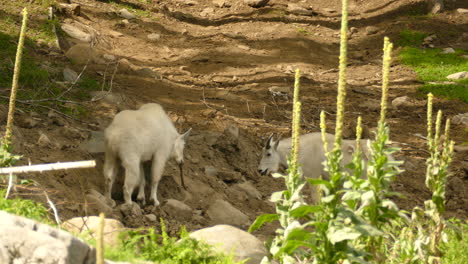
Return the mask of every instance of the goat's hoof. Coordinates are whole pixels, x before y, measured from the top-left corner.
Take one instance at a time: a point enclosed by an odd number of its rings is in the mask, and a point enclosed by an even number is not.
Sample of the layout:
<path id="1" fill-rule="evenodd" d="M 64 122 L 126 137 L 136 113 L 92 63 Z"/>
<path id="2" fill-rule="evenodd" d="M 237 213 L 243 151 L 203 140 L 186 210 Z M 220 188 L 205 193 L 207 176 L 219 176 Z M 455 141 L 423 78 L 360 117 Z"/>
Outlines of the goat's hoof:
<path id="1" fill-rule="evenodd" d="M 157 200 L 151 199 L 150 202 L 156 207 L 160 205 L 159 201 Z"/>

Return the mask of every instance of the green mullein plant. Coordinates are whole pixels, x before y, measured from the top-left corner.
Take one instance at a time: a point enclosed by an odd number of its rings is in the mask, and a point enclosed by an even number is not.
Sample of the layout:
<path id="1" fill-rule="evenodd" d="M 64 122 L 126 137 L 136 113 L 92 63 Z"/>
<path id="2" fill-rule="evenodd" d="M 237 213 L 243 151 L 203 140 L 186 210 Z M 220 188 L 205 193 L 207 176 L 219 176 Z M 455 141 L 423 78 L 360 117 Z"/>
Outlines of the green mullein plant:
<path id="1" fill-rule="evenodd" d="M 296 69 L 294 91 L 292 127 L 292 147 L 291 154 L 288 160 L 288 168 L 286 176 L 277 173 L 272 176 L 278 178 L 282 178 L 285 180 L 286 190 L 273 193 L 270 200 L 276 204 L 276 214 L 266 214 L 259 216 L 249 229 L 249 233 L 261 227 L 264 223 L 279 220 L 281 227 L 276 230 L 277 234 L 269 246 L 269 250 L 273 258 L 281 261 L 281 263 L 295 263 L 295 259 L 292 256 L 296 249 L 301 246 L 307 246 L 311 234 L 303 229 L 307 226 L 302 224 L 298 221 L 297 213 L 297 209 L 304 210 L 301 206 L 305 205 L 301 195 L 301 192 L 306 183 L 302 176 L 300 167 L 297 162 L 299 150 L 300 122 L 300 116 L 301 104 L 299 101 L 300 71 Z M 262 263 L 269 263 L 268 259 L 264 258 Z"/>
<path id="2" fill-rule="evenodd" d="M 432 199 L 425 201 L 425 210 L 418 207 L 414 208 L 412 214 L 412 221 L 418 232 L 417 237 L 414 242 L 414 246 L 417 252 L 417 258 L 424 263 L 440 263 L 442 254 L 440 246 L 447 241 L 446 227 L 453 227 L 446 222 L 442 216 L 445 210 L 445 192 L 446 182 L 448 175 L 448 167 L 452 160 L 454 142 L 449 139 L 450 119 L 446 120 L 444 139 L 441 152 L 439 148 L 441 139 L 440 133 L 442 117 L 442 113 L 439 109 L 436 119 L 435 130 L 435 134 L 433 134 L 433 119 L 432 115 L 433 99 L 433 94 L 428 94 L 427 127 L 428 148 L 431 156 L 427 159 L 426 185 L 432 193 Z"/>

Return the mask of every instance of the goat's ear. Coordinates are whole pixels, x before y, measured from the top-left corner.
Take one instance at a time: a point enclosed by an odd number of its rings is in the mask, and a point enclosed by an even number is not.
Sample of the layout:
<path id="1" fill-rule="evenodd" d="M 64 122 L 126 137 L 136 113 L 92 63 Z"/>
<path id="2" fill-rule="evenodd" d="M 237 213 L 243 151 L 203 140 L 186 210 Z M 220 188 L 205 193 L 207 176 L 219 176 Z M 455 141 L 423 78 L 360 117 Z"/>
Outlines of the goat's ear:
<path id="1" fill-rule="evenodd" d="M 182 136 L 182 138 L 185 142 L 188 138 L 188 136 L 189 136 L 192 129 L 191 127 L 189 130 L 185 132 Z"/>
<path id="2" fill-rule="evenodd" d="M 271 148 L 271 144 L 273 139 L 274 134 L 271 134 L 268 138 L 266 142 L 265 147 L 266 149 L 270 149 Z"/>

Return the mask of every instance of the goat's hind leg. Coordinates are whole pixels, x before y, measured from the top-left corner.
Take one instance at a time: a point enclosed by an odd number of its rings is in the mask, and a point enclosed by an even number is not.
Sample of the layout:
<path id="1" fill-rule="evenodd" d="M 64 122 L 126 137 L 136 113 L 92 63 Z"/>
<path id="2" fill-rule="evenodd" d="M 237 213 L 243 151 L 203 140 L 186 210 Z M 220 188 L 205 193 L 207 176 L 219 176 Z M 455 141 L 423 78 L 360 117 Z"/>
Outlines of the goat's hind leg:
<path id="1" fill-rule="evenodd" d="M 109 199 L 113 201 L 111 196 L 112 192 L 112 187 L 118 172 L 118 162 L 117 155 L 111 151 L 110 150 L 106 150 L 105 155 L 105 162 L 103 168 L 103 173 L 105 178 L 106 184 L 105 189 L 105 196 Z"/>
<path id="2" fill-rule="evenodd" d="M 135 188 L 139 185 L 140 181 L 140 161 L 137 159 L 128 158 L 124 160 L 122 160 L 122 164 L 125 169 L 125 181 L 123 190 L 124 198 L 126 204 L 131 204 L 132 202 L 132 195 Z"/>
<path id="3" fill-rule="evenodd" d="M 145 175 L 144 167 L 142 162 L 140 165 L 140 176 L 139 189 L 137 197 L 137 201 L 142 205 L 144 206 L 146 204 L 145 193 L 144 191 L 146 182 Z"/>

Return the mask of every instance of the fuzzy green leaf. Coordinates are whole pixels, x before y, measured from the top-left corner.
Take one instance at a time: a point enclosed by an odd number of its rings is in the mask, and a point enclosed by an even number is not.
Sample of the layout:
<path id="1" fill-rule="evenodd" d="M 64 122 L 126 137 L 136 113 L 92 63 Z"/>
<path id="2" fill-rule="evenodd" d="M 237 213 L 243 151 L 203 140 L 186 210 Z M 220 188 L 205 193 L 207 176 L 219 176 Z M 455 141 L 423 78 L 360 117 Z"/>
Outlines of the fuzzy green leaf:
<path id="1" fill-rule="evenodd" d="M 317 205 L 313 206 L 314 205 L 303 205 L 299 207 L 291 211 L 290 210 L 290 215 L 295 218 L 300 218 L 309 215 L 309 214 L 319 212 L 321 209 L 321 207 Z"/>

